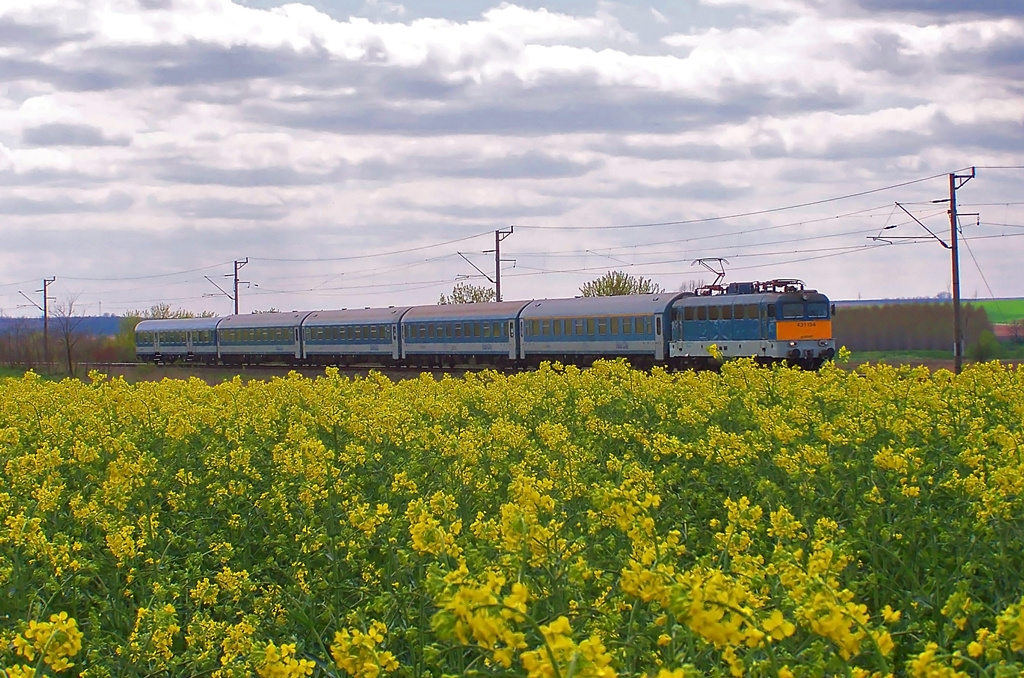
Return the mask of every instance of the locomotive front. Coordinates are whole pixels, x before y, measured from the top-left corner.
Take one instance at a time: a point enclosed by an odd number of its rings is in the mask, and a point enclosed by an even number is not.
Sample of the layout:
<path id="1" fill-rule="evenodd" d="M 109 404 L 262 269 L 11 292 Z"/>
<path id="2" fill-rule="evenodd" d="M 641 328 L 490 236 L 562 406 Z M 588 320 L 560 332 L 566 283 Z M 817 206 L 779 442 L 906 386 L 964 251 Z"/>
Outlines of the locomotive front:
<path id="1" fill-rule="evenodd" d="M 835 340 L 833 335 L 832 320 L 833 308 L 827 296 L 814 290 L 796 290 L 783 291 L 774 303 L 776 320 L 775 325 L 775 349 L 777 358 L 784 358 L 795 363 L 815 368 L 836 355 Z"/>

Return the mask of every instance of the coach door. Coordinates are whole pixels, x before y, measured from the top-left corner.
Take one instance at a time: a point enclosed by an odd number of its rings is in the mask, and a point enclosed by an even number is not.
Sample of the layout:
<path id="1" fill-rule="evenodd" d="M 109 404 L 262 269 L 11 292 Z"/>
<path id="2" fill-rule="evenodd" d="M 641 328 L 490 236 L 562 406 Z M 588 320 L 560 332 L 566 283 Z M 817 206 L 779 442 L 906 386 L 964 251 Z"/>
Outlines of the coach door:
<path id="1" fill-rule="evenodd" d="M 302 350 L 302 345 L 300 340 L 301 334 L 301 329 L 298 327 L 294 327 L 293 330 L 294 356 L 297 359 L 303 359 Z"/>
<path id="2" fill-rule="evenodd" d="M 507 330 L 508 328 L 509 352 L 509 358 L 515 360 L 519 352 L 517 349 L 518 340 L 517 339 L 518 335 L 516 331 L 516 322 L 514 319 L 508 321 Z"/>
<path id="3" fill-rule="evenodd" d="M 657 314 L 654 319 L 655 327 L 655 347 L 654 356 L 656 360 L 660 361 L 664 360 L 665 354 L 664 348 L 665 348 L 663 325 L 663 314 Z"/>
<path id="4" fill-rule="evenodd" d="M 398 359 L 402 356 L 400 354 L 399 337 L 400 339 L 399 330 L 399 326 L 397 323 L 391 325 L 391 332 L 392 354 L 393 359 Z"/>

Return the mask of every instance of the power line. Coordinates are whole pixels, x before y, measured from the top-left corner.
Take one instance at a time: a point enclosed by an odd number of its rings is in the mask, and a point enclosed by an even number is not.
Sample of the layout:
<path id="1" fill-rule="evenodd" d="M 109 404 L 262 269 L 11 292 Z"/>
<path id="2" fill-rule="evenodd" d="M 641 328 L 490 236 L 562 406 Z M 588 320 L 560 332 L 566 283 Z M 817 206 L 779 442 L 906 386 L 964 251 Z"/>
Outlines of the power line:
<path id="1" fill-rule="evenodd" d="M 230 264 L 231 260 L 213 265 L 181 271 L 167 273 L 139 276 L 135 276 L 115 278 L 102 278 L 84 277 L 62 276 L 62 280 L 88 281 L 91 282 L 105 282 L 132 281 L 170 277 L 208 270 L 221 267 Z"/>
<path id="2" fill-rule="evenodd" d="M 980 265 L 969 244 L 966 238 L 963 238 L 964 243 L 985 285 L 988 290 L 991 297 L 995 296 Z"/>
<path id="3" fill-rule="evenodd" d="M 559 256 L 566 255 L 571 256 L 583 253 L 603 253 L 622 252 L 643 247 L 657 247 L 665 245 L 693 242 L 729 237 L 746 235 L 817 223 L 858 216 L 868 212 L 889 207 L 885 205 L 872 207 L 842 214 L 774 225 L 729 232 L 709 234 L 647 243 L 580 250 L 561 250 L 521 253 L 517 252 L 517 256 Z M 944 213 L 944 210 L 936 213 Z"/>
<path id="4" fill-rule="evenodd" d="M 370 254 L 341 257 L 297 258 L 278 258 L 252 257 L 251 261 L 260 261 L 286 263 L 304 263 L 359 260 L 401 254 L 425 250 L 466 241 L 485 235 L 489 235 L 491 231 L 483 232 L 460 238 L 438 243 L 399 250 L 395 250 Z"/>
<path id="5" fill-rule="evenodd" d="M 605 230 L 628 229 L 680 225 L 686 225 L 768 214 L 824 204 L 886 191 L 946 176 L 942 173 L 892 185 L 824 199 L 791 205 L 747 212 L 725 215 L 684 220 L 648 223 L 601 226 L 585 226 L 581 227 L 561 226 L 537 226 L 517 225 L 521 228 L 527 228 L 539 230 Z"/>

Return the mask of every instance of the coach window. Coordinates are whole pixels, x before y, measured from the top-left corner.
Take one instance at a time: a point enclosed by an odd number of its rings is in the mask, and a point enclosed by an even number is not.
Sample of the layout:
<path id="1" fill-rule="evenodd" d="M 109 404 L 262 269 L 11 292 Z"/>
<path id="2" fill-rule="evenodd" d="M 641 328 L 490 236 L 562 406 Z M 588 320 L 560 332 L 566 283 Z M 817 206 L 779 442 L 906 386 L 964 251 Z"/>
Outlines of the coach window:
<path id="1" fill-rule="evenodd" d="M 491 332 L 492 326 L 491 322 L 482 322 L 482 336 L 485 338 L 491 338 Z"/>
<path id="2" fill-rule="evenodd" d="M 550 331 L 550 321 L 546 319 L 541 321 L 541 336 L 549 336 L 551 332 Z"/>
<path id="3" fill-rule="evenodd" d="M 449 322 L 443 324 L 444 330 L 445 338 L 453 338 L 453 323 Z M 440 331 L 440 325 L 439 328 Z"/>
<path id="4" fill-rule="evenodd" d="M 597 333 L 600 335 L 608 335 L 608 318 L 599 318 L 597 322 Z"/>
<path id="5" fill-rule="evenodd" d="M 745 307 L 745 317 L 749 319 L 758 319 L 758 307 L 754 304 L 750 304 Z"/>
<path id="6" fill-rule="evenodd" d="M 563 332 L 563 319 L 554 319 L 551 326 L 552 328 L 552 336 L 561 336 Z"/>
<path id="7" fill-rule="evenodd" d="M 454 325 L 454 338 L 462 338 L 462 323 L 456 322 Z"/>
<path id="8" fill-rule="evenodd" d="M 644 317 L 644 333 L 649 336 L 652 332 L 652 324 L 651 317 L 647 316 L 649 317 Z"/>
<path id="9" fill-rule="evenodd" d="M 586 318 L 586 334 L 589 336 L 594 336 L 596 331 L 596 320 L 593 318 Z"/>
<path id="10" fill-rule="evenodd" d="M 773 303 L 767 306 L 767 318 L 776 318 L 776 307 Z"/>
<path id="11" fill-rule="evenodd" d="M 702 306 L 697 308 L 697 321 L 704 321 L 708 319 L 707 307 Z"/>
<path id="12" fill-rule="evenodd" d="M 717 306 L 709 306 L 708 309 L 708 320 L 718 320 L 720 316 L 720 308 Z"/>
<path id="13" fill-rule="evenodd" d="M 731 320 L 733 317 L 733 307 L 727 305 L 722 307 L 722 313 L 721 318 L 724 320 Z"/>
<path id="14" fill-rule="evenodd" d="M 693 307 L 685 307 L 683 317 L 684 321 L 691 321 L 695 319 L 695 313 Z"/>

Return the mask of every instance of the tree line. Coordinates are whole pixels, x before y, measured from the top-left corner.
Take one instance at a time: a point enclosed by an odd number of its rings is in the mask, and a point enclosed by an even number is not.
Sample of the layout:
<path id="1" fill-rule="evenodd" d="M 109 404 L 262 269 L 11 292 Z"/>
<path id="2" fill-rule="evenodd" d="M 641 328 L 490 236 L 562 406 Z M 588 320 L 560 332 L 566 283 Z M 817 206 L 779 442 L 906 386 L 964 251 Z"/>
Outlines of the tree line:
<path id="1" fill-rule="evenodd" d="M 837 344 L 845 346 L 852 351 L 936 350 L 948 350 L 952 352 L 954 331 L 953 306 L 949 303 L 908 303 L 900 304 L 848 307 L 839 308 L 833 320 L 833 331 Z M 968 350 L 978 345 L 991 334 L 991 326 L 986 312 L 982 307 L 965 304 L 962 308 L 962 324 L 964 331 L 965 346 Z"/>

